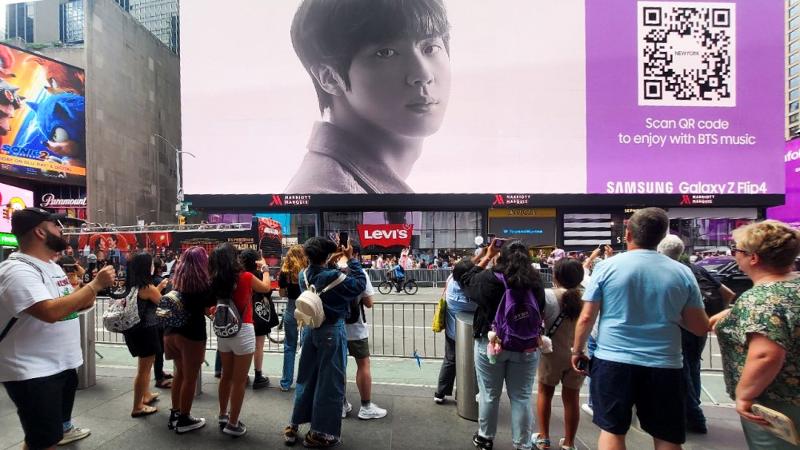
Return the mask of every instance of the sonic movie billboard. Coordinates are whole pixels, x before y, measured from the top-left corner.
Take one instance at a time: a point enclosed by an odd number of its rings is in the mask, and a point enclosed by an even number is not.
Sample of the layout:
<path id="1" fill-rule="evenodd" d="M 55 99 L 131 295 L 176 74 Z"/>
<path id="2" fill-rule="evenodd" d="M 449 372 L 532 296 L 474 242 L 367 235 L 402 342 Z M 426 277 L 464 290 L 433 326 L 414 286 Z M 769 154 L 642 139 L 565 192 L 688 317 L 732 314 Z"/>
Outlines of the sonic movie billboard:
<path id="1" fill-rule="evenodd" d="M 85 184 L 86 170 L 85 116 L 85 78 L 83 70 L 5 45 L 0 43 L 0 173 L 21 177 L 71 184 Z"/>
<path id="2" fill-rule="evenodd" d="M 183 145 L 199 157 L 185 161 L 185 186 L 188 193 L 339 194 L 424 193 L 709 194 L 784 194 L 782 157 L 785 98 L 785 2 L 781 0 L 674 1 L 598 0 L 533 1 L 529 0 L 290 0 L 272 1 L 228 0 L 226 8 L 248 12 L 238 17 L 236 45 L 207 32 L 218 24 L 218 2 L 211 0 L 181 1 L 181 72 Z M 229 167 L 269 167 L 269 176 L 242 176 L 242 170 L 218 170 L 221 156 Z"/>

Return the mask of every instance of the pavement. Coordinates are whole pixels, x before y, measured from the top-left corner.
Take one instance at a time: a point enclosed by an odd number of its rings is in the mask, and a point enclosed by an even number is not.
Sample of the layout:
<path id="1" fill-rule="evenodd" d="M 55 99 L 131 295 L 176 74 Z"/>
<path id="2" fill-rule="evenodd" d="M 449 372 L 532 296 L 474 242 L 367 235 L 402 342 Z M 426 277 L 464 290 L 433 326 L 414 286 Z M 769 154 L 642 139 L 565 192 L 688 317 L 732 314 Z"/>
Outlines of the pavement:
<path id="1" fill-rule="evenodd" d="M 282 431 L 291 413 L 292 391 L 284 393 L 277 389 L 247 390 L 242 417 L 249 430 L 247 435 L 234 439 L 220 433 L 214 424 L 184 435 L 177 435 L 166 428 L 169 405 L 169 391 L 163 391 L 158 414 L 140 419 L 130 419 L 135 359 L 131 358 L 124 347 L 98 344 L 97 381 L 95 386 L 78 392 L 72 418 L 78 426 L 92 428 L 92 434 L 89 438 L 62 448 L 119 450 L 148 448 L 155 449 L 283 448 Z M 420 366 L 414 359 L 376 358 L 372 362 L 374 403 L 389 410 L 389 416 L 379 420 L 361 421 L 356 418 L 359 400 L 354 382 L 355 364 L 348 364 L 347 396 L 355 410 L 343 422 L 343 449 L 469 449 L 477 424 L 459 417 L 453 400 L 439 406 L 433 403 L 432 396 L 440 364 L 439 360 L 422 360 Z M 690 435 L 684 449 L 747 449 L 738 416 L 729 403 L 716 405 L 704 394 L 704 410 L 709 420 L 709 435 Z M 4 390 L 0 390 L 0 449 L 20 448 L 23 436 L 14 407 Z M 217 383 L 211 367 L 203 366 L 203 392 L 195 401 L 192 414 L 211 421 L 217 413 Z M 595 449 L 599 430 L 585 413 L 582 413 L 576 443 L 578 449 Z M 501 402 L 496 449 L 511 448 L 510 407 L 506 397 Z M 633 427 L 627 437 L 628 449 L 652 448 L 652 438 Z M 279 354 L 266 354 L 264 371 L 277 386 L 282 358 Z M 551 436 L 556 443 L 563 432 L 563 412 L 557 396 L 554 402 Z M 719 395 L 721 376 L 705 372 L 702 379 L 712 393 Z M 213 365 L 213 352 L 209 352 L 206 359 Z"/>

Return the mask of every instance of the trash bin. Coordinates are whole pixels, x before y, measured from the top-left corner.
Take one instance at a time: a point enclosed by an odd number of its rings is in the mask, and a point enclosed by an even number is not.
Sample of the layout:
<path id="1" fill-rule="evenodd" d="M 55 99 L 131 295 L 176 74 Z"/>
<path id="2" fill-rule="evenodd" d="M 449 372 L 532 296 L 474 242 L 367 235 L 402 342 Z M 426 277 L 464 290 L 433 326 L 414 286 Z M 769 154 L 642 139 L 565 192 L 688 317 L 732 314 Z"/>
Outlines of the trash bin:
<path id="1" fill-rule="evenodd" d="M 475 371 L 474 358 L 473 315 L 469 313 L 458 313 L 456 317 L 456 390 L 457 412 L 460 417 L 473 421 L 478 421 L 478 404 L 476 398 L 478 391 L 477 379 Z"/>
<path id="2" fill-rule="evenodd" d="M 96 382 L 95 336 L 95 306 L 79 313 L 78 318 L 80 326 L 80 341 L 83 363 L 77 370 L 78 374 L 78 389 L 85 389 L 94 386 Z"/>

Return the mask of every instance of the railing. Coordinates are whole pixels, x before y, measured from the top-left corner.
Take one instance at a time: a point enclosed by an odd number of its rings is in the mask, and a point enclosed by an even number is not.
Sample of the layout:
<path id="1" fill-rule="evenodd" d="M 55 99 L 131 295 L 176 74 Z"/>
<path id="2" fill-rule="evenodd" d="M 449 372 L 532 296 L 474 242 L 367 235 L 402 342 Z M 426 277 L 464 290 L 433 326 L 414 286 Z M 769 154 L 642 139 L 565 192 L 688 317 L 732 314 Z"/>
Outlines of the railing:
<path id="1" fill-rule="evenodd" d="M 443 287 L 447 279 L 452 273 L 452 269 L 410 269 L 405 271 L 406 279 L 412 279 L 421 287 Z M 388 269 L 367 269 L 366 271 L 369 276 L 372 283 L 376 285 L 387 280 L 386 275 Z M 546 287 L 552 287 L 552 272 L 548 269 L 540 269 L 540 274 Z"/>

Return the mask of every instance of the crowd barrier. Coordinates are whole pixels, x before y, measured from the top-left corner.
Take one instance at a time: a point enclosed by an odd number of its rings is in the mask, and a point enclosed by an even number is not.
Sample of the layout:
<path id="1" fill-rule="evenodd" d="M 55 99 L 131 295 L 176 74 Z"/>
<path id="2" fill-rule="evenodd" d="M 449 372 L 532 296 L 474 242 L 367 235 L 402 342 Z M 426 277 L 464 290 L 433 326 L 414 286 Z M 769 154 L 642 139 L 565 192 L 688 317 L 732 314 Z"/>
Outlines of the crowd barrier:
<path id="1" fill-rule="evenodd" d="M 452 273 L 452 269 L 409 269 L 405 271 L 406 279 L 412 279 L 421 287 L 444 287 L 447 279 Z M 372 283 L 376 286 L 382 282 L 387 281 L 387 273 L 388 269 L 365 269 Z M 547 288 L 552 287 L 552 274 L 549 268 L 540 269 L 540 274 Z"/>
<path id="2" fill-rule="evenodd" d="M 431 326 L 436 306 L 435 302 L 394 302 L 382 301 L 379 296 L 373 307 L 365 310 L 369 335 L 370 351 L 373 356 L 380 357 L 413 358 L 442 359 L 445 351 L 444 332 L 432 333 Z M 104 329 L 102 323 L 102 315 L 109 302 L 109 298 L 99 297 L 97 301 L 95 318 L 95 331 L 96 343 L 125 345 L 122 334 L 110 332 Z M 703 354 L 703 371 L 722 371 L 716 335 L 710 334 Z M 265 352 L 282 353 L 285 335 L 281 326 L 273 329 L 265 343 Z M 207 320 L 207 349 L 216 350 L 217 340 Z M 275 306 L 278 314 L 282 319 L 286 304 L 286 299 L 275 299 Z"/>

